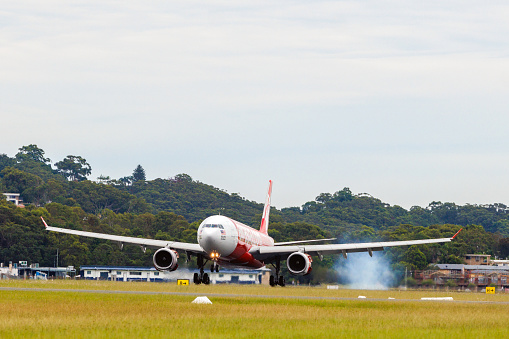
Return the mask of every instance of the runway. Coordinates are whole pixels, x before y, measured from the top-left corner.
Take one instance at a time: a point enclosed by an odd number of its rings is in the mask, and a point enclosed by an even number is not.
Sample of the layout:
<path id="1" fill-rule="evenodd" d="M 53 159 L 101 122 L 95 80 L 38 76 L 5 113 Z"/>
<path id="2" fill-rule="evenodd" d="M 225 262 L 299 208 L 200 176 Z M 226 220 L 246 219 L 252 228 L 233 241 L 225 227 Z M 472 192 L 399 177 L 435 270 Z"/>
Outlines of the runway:
<path id="1" fill-rule="evenodd" d="M 388 302 L 424 302 L 429 303 L 433 302 L 446 303 L 460 303 L 504 305 L 509 305 L 509 301 L 492 301 L 470 300 L 432 300 L 410 299 L 390 299 L 374 298 L 328 297 L 306 296 L 271 295 L 236 294 L 218 293 L 179 292 L 165 292 L 143 291 L 102 290 L 82 289 L 68 289 L 46 288 L 28 288 L 6 287 L 0 287 L 0 291 L 44 292 L 73 293 L 117 294 L 142 295 L 157 295 L 180 296 L 189 296 L 193 297 L 200 296 L 223 298 L 250 298 L 283 299 L 312 300 L 352 301 L 365 301 Z"/>

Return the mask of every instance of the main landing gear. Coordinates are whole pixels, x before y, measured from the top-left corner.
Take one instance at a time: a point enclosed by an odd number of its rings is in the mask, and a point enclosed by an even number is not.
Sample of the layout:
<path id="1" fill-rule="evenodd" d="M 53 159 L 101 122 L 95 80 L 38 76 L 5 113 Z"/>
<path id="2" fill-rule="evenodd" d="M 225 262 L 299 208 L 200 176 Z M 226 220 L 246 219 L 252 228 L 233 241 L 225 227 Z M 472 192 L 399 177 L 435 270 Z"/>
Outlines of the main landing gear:
<path id="1" fill-rule="evenodd" d="M 202 283 L 207 285 L 210 284 L 210 278 L 209 274 L 204 272 L 204 268 L 208 260 L 204 260 L 206 259 L 202 255 L 198 255 L 197 258 L 197 264 L 200 270 L 200 273 L 194 273 L 193 280 L 194 284 L 200 284 Z M 211 273 L 215 272 L 219 272 L 219 266 L 217 262 L 213 261 L 210 268 Z"/>
<path id="2" fill-rule="evenodd" d="M 286 286 L 285 285 L 285 278 L 281 275 L 280 274 L 280 258 L 278 255 L 276 258 L 275 265 L 273 264 L 271 265 L 275 268 L 276 272 L 275 276 L 273 275 L 270 276 L 269 282 L 270 286 L 274 287 L 274 286 L 278 285 L 282 287 Z"/>
<path id="3" fill-rule="evenodd" d="M 206 263 L 203 256 L 198 254 L 197 259 L 197 265 L 199 266 L 200 272 L 201 273 L 194 273 L 193 280 L 194 284 L 200 284 L 202 283 L 207 285 L 210 284 L 210 278 L 208 274 L 204 272 L 204 267 Z"/>

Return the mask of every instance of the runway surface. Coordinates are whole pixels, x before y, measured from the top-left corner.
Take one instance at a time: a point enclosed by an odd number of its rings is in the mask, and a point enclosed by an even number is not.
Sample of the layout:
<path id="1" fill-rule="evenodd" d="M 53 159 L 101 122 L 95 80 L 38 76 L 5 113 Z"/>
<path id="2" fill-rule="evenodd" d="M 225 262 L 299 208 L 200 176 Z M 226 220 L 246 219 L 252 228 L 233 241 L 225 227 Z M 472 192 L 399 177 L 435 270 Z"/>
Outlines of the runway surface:
<path id="1" fill-rule="evenodd" d="M 256 298 L 281 299 L 321 300 L 354 301 L 372 301 L 395 302 L 428 302 L 464 303 L 487 304 L 494 304 L 509 305 L 509 301 L 484 301 L 462 300 L 431 300 L 409 299 L 392 299 L 370 298 L 332 297 L 300 296 L 266 295 L 238 294 L 203 293 L 193 292 L 163 292 L 141 291 L 102 290 L 78 289 L 32 288 L 0 287 L 0 291 L 13 291 L 36 292 L 55 292 L 78 293 L 114 294 L 155 295 L 182 296 L 200 296 L 224 298 Z"/>

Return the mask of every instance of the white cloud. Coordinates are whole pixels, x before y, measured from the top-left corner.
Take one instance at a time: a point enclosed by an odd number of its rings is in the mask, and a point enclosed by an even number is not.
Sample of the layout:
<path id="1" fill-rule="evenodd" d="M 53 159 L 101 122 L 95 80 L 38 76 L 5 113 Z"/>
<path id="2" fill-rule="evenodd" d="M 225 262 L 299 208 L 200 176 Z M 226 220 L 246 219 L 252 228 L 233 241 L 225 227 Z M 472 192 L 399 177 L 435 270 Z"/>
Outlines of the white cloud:
<path id="1" fill-rule="evenodd" d="M 0 126 L 6 152 L 13 155 L 20 146 L 34 142 L 59 158 L 76 152 L 91 162 L 95 176 L 103 174 L 115 177 L 126 175 L 140 162 L 150 177 L 168 177 L 184 171 L 201 180 L 245 195 L 250 199 L 263 200 L 266 180 L 275 178 L 279 206 L 299 205 L 321 193 L 351 186 L 407 207 L 430 199 L 481 202 L 480 198 L 504 201 L 509 197 L 485 179 L 484 172 L 497 179 L 500 187 L 508 186 L 503 172 L 507 165 L 507 121 L 509 26 L 506 19 L 509 8 L 504 2 L 460 1 L 413 3 L 399 1 L 237 2 L 92 2 L 72 3 L 59 1 L 3 4 L 0 16 L 0 113 L 9 122 Z M 456 169 L 455 180 L 443 180 L 453 173 L 440 171 L 444 165 Z M 490 163 L 474 170 L 470 163 Z M 428 189 L 440 182 L 441 191 Z M 488 153 L 493 162 L 483 158 Z"/>

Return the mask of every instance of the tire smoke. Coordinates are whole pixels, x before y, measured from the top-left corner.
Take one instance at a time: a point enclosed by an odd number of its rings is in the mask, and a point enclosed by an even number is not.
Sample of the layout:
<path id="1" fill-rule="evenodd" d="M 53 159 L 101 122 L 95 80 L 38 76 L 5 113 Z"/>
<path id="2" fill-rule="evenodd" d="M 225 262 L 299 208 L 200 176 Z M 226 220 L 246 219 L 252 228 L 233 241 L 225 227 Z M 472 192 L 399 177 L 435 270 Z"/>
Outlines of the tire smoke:
<path id="1" fill-rule="evenodd" d="M 374 252 L 371 258 L 368 253 L 361 252 L 363 253 L 350 253 L 347 260 L 340 258 L 336 264 L 335 269 L 339 276 L 339 282 L 349 288 L 354 289 L 383 290 L 389 289 L 395 282 L 395 276 L 391 269 L 389 262 L 383 254 L 379 252 Z"/>

